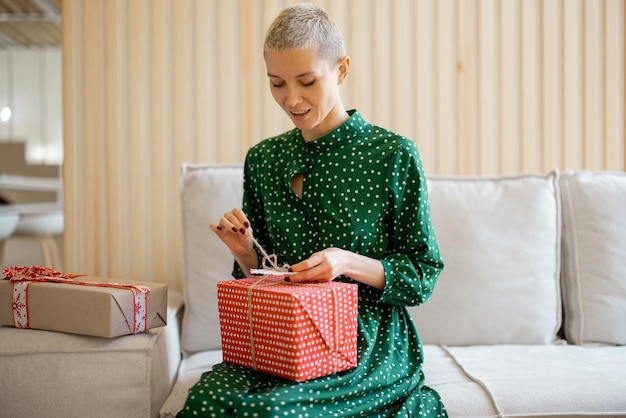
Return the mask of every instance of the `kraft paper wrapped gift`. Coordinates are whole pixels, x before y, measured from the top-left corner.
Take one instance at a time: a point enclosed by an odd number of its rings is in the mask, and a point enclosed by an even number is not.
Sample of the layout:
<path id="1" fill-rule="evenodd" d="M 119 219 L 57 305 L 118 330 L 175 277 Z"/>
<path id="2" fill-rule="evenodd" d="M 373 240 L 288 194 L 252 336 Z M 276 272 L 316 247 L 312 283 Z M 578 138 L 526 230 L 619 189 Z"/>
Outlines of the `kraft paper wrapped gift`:
<path id="1" fill-rule="evenodd" d="M 0 280 L 0 324 L 22 328 L 40 329 L 109 338 L 142 332 L 148 329 L 166 325 L 167 311 L 167 285 L 163 284 L 74 275 L 66 275 L 44 267 L 34 266 L 30 267 L 12 267 L 4 270 L 4 279 Z"/>
<path id="2" fill-rule="evenodd" d="M 282 277 L 264 276 L 218 282 L 218 305 L 224 361 L 296 381 L 302 381 L 331 374 L 357 366 L 357 328 L 358 288 L 356 284 L 335 282 L 308 284 L 298 284 L 285 282 Z"/>

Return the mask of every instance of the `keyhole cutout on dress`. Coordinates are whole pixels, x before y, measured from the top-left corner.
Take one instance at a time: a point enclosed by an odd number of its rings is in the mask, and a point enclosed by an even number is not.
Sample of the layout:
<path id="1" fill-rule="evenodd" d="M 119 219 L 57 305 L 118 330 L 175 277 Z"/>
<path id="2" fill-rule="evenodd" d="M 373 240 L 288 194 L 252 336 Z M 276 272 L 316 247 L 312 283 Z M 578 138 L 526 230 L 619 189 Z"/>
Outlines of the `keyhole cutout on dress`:
<path id="1" fill-rule="evenodd" d="M 303 192 L 303 177 L 304 177 L 303 173 L 296 173 L 291 179 L 291 185 L 292 189 L 296 195 L 300 198 L 302 198 Z"/>

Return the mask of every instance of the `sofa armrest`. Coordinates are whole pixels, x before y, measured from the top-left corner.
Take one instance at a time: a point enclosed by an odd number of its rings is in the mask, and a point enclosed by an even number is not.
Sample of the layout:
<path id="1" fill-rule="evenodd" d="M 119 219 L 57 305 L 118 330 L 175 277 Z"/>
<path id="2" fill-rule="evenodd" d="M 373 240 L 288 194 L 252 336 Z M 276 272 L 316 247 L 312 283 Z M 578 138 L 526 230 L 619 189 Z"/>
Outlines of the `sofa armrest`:
<path id="1" fill-rule="evenodd" d="M 184 307 L 184 299 L 182 294 L 178 292 L 170 290 L 168 294 L 167 325 L 164 330 L 166 338 L 167 344 L 169 375 L 171 379 L 170 385 L 172 386 L 176 378 L 182 355 L 181 352 L 181 330 Z"/>
<path id="2" fill-rule="evenodd" d="M 168 325 L 137 334 L 112 338 L 105 338 L 38 330 L 26 330 L 0 325 L 0 397 L 2 401 L 2 416 L 89 416 L 129 418 L 142 417 L 158 417 L 159 411 L 173 388 L 181 365 L 180 334 L 184 299 L 180 293 L 170 291 L 168 295 Z"/>

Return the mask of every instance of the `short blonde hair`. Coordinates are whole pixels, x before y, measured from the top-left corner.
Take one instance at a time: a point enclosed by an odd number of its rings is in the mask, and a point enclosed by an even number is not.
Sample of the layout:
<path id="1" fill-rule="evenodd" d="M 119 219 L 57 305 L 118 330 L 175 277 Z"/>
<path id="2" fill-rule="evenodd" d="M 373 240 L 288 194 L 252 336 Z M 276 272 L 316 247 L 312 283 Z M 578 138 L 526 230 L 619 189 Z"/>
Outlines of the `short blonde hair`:
<path id="1" fill-rule="evenodd" d="M 267 31 L 264 45 L 266 49 L 281 51 L 293 49 L 305 49 L 310 47 L 317 46 L 319 55 L 333 65 L 338 63 L 345 55 L 345 49 L 342 35 L 336 24 L 330 17 L 324 9 L 309 3 L 300 3 L 285 8 L 275 19 Z"/>

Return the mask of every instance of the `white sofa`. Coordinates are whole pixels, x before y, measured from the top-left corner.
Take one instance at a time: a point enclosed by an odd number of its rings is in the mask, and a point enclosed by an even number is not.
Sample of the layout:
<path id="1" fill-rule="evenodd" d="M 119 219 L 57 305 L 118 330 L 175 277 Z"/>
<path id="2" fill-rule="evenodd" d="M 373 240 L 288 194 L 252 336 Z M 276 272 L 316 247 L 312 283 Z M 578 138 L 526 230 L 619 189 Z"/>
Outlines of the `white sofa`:
<path id="1" fill-rule="evenodd" d="M 431 299 L 422 306 L 410 308 L 425 347 L 425 372 L 427 384 L 438 390 L 452 417 L 516 416 L 626 416 L 626 326 L 626 173 L 594 173 L 574 172 L 490 178 L 429 177 L 429 187 L 432 218 L 446 265 Z M 208 230 L 208 224 L 217 221 L 224 212 L 240 205 L 242 190 L 242 166 L 184 165 L 181 178 L 185 268 L 185 306 L 181 345 L 184 354 L 176 386 L 160 412 L 164 418 L 174 416 L 182 407 L 188 390 L 211 365 L 220 361 L 220 338 L 216 302 L 216 282 L 230 278 L 232 258 L 220 241 Z"/>
<path id="2" fill-rule="evenodd" d="M 492 178 L 429 177 L 432 218 L 446 265 L 431 299 L 424 306 L 409 308 L 425 345 L 425 371 L 427 383 L 440 393 L 452 417 L 527 416 L 626 416 L 626 173 L 582 171 Z M 184 165 L 181 177 L 185 265 L 183 321 L 179 330 L 182 296 L 170 291 L 169 326 L 145 333 L 111 340 L 57 333 L 0 327 L 0 417 L 173 417 L 182 407 L 189 389 L 210 366 L 222 360 L 216 302 L 216 282 L 230 278 L 233 258 L 207 227 L 226 211 L 241 205 L 242 167 L 237 165 Z"/>

